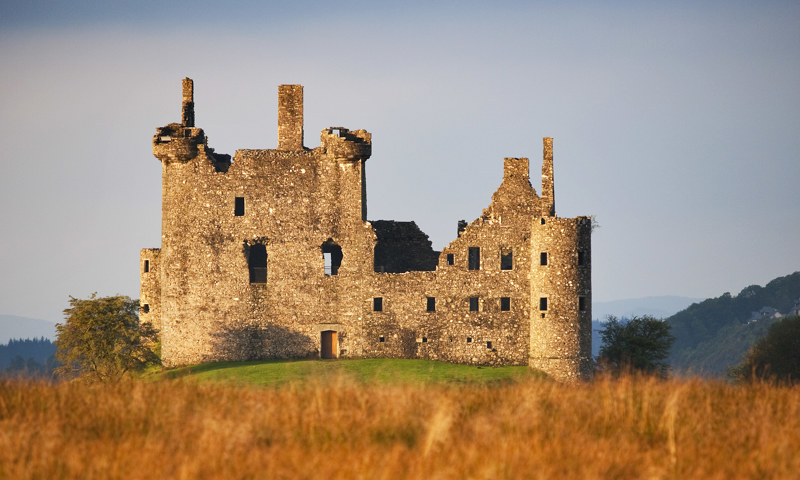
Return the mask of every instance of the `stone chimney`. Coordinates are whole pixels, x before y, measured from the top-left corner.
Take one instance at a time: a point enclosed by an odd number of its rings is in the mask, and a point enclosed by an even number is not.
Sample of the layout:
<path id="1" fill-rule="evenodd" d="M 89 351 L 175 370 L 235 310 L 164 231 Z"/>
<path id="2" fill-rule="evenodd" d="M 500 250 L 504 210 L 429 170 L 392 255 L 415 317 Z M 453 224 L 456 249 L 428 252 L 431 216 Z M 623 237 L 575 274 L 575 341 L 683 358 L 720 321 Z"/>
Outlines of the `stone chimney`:
<path id="1" fill-rule="evenodd" d="M 183 79 L 182 85 L 183 89 L 182 98 L 182 106 L 181 123 L 183 127 L 194 127 L 195 123 L 194 105 L 193 96 L 193 80 L 187 77 Z"/>
<path id="2" fill-rule="evenodd" d="M 303 85 L 279 85 L 278 120 L 278 150 L 303 150 Z"/>
<path id="3" fill-rule="evenodd" d="M 543 153 L 542 176 L 542 188 L 541 205 L 542 207 L 541 216 L 555 216 L 555 202 L 553 164 L 553 138 L 546 136 L 543 140 Z"/>

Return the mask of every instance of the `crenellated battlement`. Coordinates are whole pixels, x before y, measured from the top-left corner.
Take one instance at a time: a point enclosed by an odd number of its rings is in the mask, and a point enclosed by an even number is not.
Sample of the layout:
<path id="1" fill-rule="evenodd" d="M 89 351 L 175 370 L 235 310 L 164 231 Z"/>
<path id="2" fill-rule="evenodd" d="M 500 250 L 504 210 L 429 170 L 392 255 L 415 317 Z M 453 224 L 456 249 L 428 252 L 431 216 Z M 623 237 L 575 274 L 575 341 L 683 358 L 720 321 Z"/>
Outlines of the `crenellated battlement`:
<path id="1" fill-rule="evenodd" d="M 371 134 L 365 130 L 361 129 L 352 131 L 342 127 L 331 127 L 322 130 L 320 138 L 321 146 L 327 154 L 339 159 L 354 161 L 368 159 L 371 155 L 372 144 L 371 143 Z"/>

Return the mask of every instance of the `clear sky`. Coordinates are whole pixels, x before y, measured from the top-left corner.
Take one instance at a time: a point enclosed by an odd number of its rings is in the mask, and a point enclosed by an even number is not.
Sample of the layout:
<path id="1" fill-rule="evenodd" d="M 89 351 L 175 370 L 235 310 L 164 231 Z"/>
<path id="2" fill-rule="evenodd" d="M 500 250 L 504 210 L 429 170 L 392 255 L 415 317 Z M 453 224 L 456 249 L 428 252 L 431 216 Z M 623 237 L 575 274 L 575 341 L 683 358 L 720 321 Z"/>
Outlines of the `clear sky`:
<path id="1" fill-rule="evenodd" d="M 217 152 L 233 154 L 237 148 L 275 148 L 277 141 L 277 86 L 286 82 L 305 85 L 305 146 L 318 147 L 320 130 L 331 125 L 366 129 L 373 134 L 373 157 L 367 162 L 369 219 L 415 220 L 439 249 L 455 238 L 458 219 L 476 219 L 501 181 L 503 157 L 530 157 L 533 187 L 540 192 L 542 137 L 554 136 L 556 203 L 558 216 L 594 215 L 601 226 L 593 235 L 593 283 L 595 301 L 662 295 L 713 297 L 800 270 L 800 3 L 795 1 L 655 2 L 426 2 L 320 1 L 265 2 L 93 1 L 54 2 L 3 0 L 0 7 L 0 139 L 4 151 L 0 179 L 0 313 L 60 321 L 69 296 L 124 294 L 138 298 L 140 248 L 160 246 L 160 165 L 150 151 L 155 127 L 180 120 L 181 78 L 195 79 L 196 120 Z"/>

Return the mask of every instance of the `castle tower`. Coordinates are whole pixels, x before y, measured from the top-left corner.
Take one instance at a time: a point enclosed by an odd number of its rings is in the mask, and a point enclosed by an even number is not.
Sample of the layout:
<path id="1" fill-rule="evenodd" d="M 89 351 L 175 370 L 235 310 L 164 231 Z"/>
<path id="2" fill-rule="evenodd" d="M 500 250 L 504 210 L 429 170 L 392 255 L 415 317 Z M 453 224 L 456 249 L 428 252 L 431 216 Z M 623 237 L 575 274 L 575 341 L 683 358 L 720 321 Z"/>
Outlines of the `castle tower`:
<path id="1" fill-rule="evenodd" d="M 588 380 L 592 375 L 591 336 L 591 267 L 590 263 L 591 239 L 591 221 L 589 217 L 563 218 L 543 217 L 533 219 L 531 243 L 532 250 L 531 279 L 530 366 L 546 372 L 557 379 L 567 381 Z"/>

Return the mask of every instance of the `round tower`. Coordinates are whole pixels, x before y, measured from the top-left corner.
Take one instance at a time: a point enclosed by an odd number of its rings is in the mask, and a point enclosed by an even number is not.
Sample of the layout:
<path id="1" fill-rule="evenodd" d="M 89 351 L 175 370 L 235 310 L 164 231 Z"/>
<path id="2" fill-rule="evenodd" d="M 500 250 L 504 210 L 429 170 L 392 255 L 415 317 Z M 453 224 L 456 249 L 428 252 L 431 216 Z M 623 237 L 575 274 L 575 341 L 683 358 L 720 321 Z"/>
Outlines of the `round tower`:
<path id="1" fill-rule="evenodd" d="M 529 364 L 562 381 L 588 380 L 592 377 L 593 365 L 591 350 L 591 221 L 590 217 L 562 218 L 545 216 L 534 218 L 532 228 L 530 353 Z"/>

